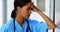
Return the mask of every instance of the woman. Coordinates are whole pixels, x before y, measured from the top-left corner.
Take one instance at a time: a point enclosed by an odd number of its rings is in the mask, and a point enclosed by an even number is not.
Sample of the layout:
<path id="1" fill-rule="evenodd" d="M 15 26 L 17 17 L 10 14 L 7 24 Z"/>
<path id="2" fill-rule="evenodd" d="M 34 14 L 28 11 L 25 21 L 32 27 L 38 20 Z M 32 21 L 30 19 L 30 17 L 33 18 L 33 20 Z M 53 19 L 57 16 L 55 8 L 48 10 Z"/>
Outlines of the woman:
<path id="1" fill-rule="evenodd" d="M 16 0 L 14 1 L 14 10 L 12 11 L 11 18 L 4 26 L 1 27 L 0 32 L 46 32 L 47 29 L 54 29 L 57 26 L 53 23 L 53 21 L 48 17 L 31 2 L 31 0 Z M 39 15 L 41 15 L 45 21 L 46 23 L 40 22 L 40 23 L 35 20 L 31 20 L 31 19 L 29 19 L 29 17 L 31 13 L 31 11 L 34 11 L 40 14 Z M 48 23 L 46 24 L 46 23 Z"/>

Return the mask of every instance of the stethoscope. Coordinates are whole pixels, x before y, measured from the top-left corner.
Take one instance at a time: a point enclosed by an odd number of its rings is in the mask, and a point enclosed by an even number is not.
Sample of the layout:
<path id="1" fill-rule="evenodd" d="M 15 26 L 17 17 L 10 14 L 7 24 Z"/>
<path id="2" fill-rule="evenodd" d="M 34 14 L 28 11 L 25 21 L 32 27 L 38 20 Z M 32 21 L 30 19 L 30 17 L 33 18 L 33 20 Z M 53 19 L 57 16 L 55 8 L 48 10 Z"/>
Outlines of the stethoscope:
<path id="1" fill-rule="evenodd" d="M 32 32 L 32 29 L 31 31 L 30 26 L 28 20 L 26 19 L 28 26 L 26 30 L 26 32 L 30 32 L 28 31 Z M 15 32 L 16 28 L 15 27 L 15 19 L 13 19 L 14 31 Z"/>

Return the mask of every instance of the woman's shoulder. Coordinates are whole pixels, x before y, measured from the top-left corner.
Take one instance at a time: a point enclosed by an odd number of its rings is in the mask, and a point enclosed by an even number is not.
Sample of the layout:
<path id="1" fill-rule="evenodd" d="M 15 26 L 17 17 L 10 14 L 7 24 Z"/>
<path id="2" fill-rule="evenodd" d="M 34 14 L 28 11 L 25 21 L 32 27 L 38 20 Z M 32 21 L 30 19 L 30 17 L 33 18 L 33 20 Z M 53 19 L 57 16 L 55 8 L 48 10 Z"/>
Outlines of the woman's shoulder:
<path id="1" fill-rule="evenodd" d="M 33 20 L 29 19 L 30 27 L 34 29 L 34 31 L 39 31 L 43 30 L 46 31 L 47 29 L 47 23 L 43 22 L 44 21 L 40 22 L 36 20 Z"/>
<path id="2" fill-rule="evenodd" d="M 0 31 L 0 32 L 4 32 L 5 31 L 6 32 L 6 30 L 10 29 L 12 25 L 12 19 L 11 19 L 3 25 L 1 26 Z"/>
<path id="3" fill-rule="evenodd" d="M 42 21 L 40 21 L 29 19 L 29 23 L 33 25 L 34 27 L 34 25 L 37 26 L 47 26 L 47 24 Z"/>
<path id="4" fill-rule="evenodd" d="M 36 20 L 28 19 L 29 23 L 34 24 L 36 24 L 41 23 Z"/>

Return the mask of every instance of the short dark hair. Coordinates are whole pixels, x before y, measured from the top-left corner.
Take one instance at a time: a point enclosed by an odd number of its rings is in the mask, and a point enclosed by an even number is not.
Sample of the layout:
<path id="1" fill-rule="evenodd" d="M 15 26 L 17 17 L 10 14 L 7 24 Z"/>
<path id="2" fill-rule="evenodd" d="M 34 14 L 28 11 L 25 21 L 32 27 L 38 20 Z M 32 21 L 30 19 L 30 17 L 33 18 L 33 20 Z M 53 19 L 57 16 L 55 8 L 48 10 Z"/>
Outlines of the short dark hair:
<path id="1" fill-rule="evenodd" d="M 22 7 L 26 5 L 28 3 L 32 1 L 30 0 L 14 0 L 14 9 L 11 14 L 11 17 L 14 18 L 16 17 L 16 14 L 17 6 Z"/>

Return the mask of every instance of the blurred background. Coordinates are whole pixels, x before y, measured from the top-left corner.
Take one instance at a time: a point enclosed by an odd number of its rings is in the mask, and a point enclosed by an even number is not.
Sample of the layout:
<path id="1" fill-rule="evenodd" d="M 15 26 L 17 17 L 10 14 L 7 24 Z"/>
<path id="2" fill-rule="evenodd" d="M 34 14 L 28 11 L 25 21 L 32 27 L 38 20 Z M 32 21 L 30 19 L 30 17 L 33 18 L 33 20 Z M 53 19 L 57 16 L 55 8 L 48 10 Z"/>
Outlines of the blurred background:
<path id="1" fill-rule="evenodd" d="M 53 22 L 58 26 L 56 28 L 52 30 L 48 30 L 48 32 L 60 32 L 60 0 L 32 0 L 32 1 L 39 9 L 43 10 L 44 13 L 53 20 Z M 11 17 L 12 16 L 10 16 L 12 11 L 14 8 L 13 4 L 14 0 L 0 0 L 0 27 L 6 23 Z M 30 19 L 34 19 L 40 22 L 41 21 L 45 22 L 43 18 L 36 12 L 33 12 L 30 17 Z"/>

